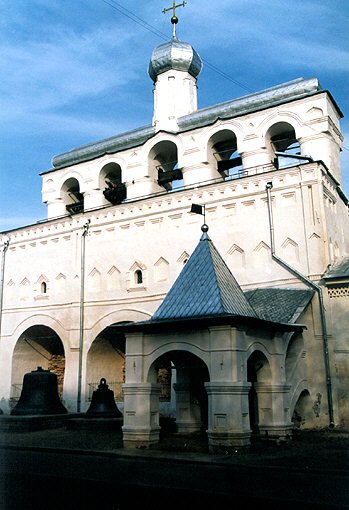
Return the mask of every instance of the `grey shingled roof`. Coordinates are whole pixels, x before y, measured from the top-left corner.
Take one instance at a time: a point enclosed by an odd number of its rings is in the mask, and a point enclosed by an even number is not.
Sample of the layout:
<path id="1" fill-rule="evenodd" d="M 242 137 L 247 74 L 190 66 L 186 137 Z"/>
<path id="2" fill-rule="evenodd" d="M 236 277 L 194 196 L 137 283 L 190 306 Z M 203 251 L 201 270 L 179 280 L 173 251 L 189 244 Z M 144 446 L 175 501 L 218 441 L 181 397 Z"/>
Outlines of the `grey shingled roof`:
<path id="1" fill-rule="evenodd" d="M 324 91 L 321 86 L 317 78 L 311 78 L 307 79 L 300 78 L 248 95 L 211 106 L 195 111 L 188 115 L 178 119 L 178 126 L 183 130 L 191 129 L 212 123 L 219 119 L 226 119 L 251 113 L 287 102 L 317 94 Z"/>
<path id="2" fill-rule="evenodd" d="M 260 318 L 270 321 L 282 323 L 294 323 L 299 317 L 311 300 L 315 292 L 308 289 L 294 289 L 272 288 L 259 288 L 245 292 L 246 297 Z"/>
<path id="3" fill-rule="evenodd" d="M 329 269 L 324 277 L 325 280 L 331 279 L 344 278 L 349 278 L 349 257 L 345 257 L 339 261 Z"/>
<path id="4" fill-rule="evenodd" d="M 215 247 L 208 235 L 204 233 L 193 253 L 170 289 L 162 303 L 153 316 L 151 320 L 163 320 L 228 315 L 257 318 L 257 315 L 231 272 Z"/>
<path id="5" fill-rule="evenodd" d="M 323 92 L 329 93 L 322 88 L 317 78 L 297 78 L 297 79 L 254 93 L 235 99 L 200 109 L 178 119 L 178 133 L 212 124 L 219 119 L 227 119 L 248 114 L 288 102 L 300 99 Z M 41 174 L 48 173 L 54 170 L 93 159 L 106 154 L 111 154 L 142 145 L 156 134 L 155 126 L 149 125 L 140 128 L 76 148 L 52 158 L 52 164 L 54 168 Z M 335 108 L 339 108 L 334 101 Z M 341 117 L 344 115 L 338 110 Z"/>

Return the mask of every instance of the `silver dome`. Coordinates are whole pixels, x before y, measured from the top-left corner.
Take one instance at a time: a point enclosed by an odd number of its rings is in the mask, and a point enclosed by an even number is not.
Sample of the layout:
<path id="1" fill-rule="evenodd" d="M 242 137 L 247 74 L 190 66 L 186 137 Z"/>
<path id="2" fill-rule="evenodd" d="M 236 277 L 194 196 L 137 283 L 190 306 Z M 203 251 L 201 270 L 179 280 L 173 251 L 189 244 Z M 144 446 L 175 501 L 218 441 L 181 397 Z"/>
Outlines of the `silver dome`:
<path id="1" fill-rule="evenodd" d="M 189 72 L 195 79 L 198 76 L 202 68 L 202 61 L 199 55 L 190 44 L 180 41 L 175 37 L 170 41 L 156 47 L 153 52 L 150 60 L 148 72 L 154 83 L 158 75 L 172 69 Z"/>

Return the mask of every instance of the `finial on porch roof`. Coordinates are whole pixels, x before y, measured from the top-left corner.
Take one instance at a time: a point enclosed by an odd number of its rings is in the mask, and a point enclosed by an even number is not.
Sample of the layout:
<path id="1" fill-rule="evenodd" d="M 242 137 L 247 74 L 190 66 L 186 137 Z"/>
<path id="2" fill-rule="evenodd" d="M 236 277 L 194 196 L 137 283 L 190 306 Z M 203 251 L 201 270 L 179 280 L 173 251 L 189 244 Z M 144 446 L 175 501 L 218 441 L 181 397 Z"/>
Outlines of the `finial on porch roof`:
<path id="1" fill-rule="evenodd" d="M 209 228 L 207 224 L 206 225 L 205 212 L 205 205 L 193 204 L 191 205 L 191 209 L 190 211 L 191 213 L 200 214 L 204 216 L 204 222 L 202 226 L 201 227 L 202 232 L 205 234 L 208 232 Z"/>

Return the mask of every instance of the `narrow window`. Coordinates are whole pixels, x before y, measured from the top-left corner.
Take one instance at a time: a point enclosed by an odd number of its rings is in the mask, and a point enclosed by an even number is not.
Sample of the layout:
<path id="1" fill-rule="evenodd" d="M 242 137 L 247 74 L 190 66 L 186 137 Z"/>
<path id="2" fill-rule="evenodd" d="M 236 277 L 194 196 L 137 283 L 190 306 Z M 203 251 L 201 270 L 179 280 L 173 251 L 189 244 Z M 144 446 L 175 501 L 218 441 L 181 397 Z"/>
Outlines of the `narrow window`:
<path id="1" fill-rule="evenodd" d="M 42 294 L 46 294 L 47 290 L 47 286 L 46 282 L 42 282 L 41 285 L 41 292 Z"/>
<path id="2" fill-rule="evenodd" d="M 135 271 L 135 283 L 138 284 L 142 284 L 143 282 L 143 278 L 142 271 L 138 269 L 138 270 Z"/>

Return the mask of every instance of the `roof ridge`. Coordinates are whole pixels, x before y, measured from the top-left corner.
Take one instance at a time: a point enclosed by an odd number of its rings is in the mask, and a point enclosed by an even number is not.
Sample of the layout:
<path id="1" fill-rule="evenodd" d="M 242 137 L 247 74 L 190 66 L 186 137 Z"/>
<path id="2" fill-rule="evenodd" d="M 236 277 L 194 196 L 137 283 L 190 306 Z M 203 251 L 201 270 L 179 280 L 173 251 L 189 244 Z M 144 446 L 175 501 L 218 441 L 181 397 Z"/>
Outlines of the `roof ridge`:
<path id="1" fill-rule="evenodd" d="M 258 314 L 249 302 L 238 282 L 208 235 L 204 232 L 194 251 L 153 316 L 154 320 L 208 316 L 233 315 L 258 318 Z"/>
<path id="2" fill-rule="evenodd" d="M 252 310 L 256 317 L 258 317 L 258 315 L 254 309 L 254 307 L 249 302 L 242 289 L 231 270 L 230 269 L 210 238 L 208 239 L 211 243 L 210 247 L 213 249 L 215 254 L 219 259 L 221 263 L 225 268 L 238 288 L 241 292 L 241 297 L 243 296 L 249 306 Z M 223 308 L 225 308 L 224 303 L 226 297 L 223 293 L 223 289 L 222 289 L 221 285 L 218 285 L 218 289 L 221 296 L 222 301 L 223 305 Z M 219 284 L 217 271 L 215 271 L 215 276 L 217 280 L 217 284 L 218 282 Z M 211 255 L 212 257 L 212 253 L 211 251 Z"/>

